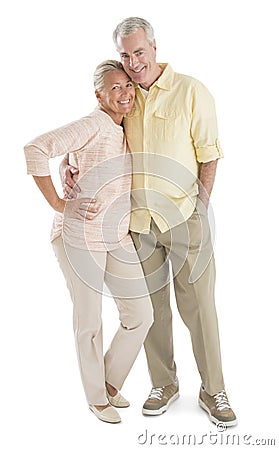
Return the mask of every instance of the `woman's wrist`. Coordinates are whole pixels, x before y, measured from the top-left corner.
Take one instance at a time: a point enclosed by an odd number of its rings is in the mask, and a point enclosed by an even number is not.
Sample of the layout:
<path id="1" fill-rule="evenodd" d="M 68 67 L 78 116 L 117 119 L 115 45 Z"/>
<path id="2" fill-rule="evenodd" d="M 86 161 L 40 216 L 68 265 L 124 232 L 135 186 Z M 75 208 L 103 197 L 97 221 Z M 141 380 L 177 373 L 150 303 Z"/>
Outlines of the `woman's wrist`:
<path id="1" fill-rule="evenodd" d="M 64 212 L 64 209 L 66 205 L 66 200 L 62 199 L 58 197 L 54 204 L 52 205 L 53 209 L 57 212 L 62 213 Z"/>

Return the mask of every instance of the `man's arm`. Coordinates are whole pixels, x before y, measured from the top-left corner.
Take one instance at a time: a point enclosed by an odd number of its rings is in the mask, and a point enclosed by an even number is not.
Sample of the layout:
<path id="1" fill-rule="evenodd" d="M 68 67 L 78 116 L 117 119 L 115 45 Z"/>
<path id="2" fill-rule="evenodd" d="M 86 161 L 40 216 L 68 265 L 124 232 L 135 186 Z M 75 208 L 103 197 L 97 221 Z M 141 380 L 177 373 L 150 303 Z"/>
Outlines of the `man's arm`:
<path id="1" fill-rule="evenodd" d="M 215 179 L 216 171 L 217 167 L 218 159 L 205 163 L 200 163 L 199 170 L 199 194 L 198 198 L 202 201 L 206 208 L 208 207 L 209 203 L 210 196 L 212 191 Z"/>

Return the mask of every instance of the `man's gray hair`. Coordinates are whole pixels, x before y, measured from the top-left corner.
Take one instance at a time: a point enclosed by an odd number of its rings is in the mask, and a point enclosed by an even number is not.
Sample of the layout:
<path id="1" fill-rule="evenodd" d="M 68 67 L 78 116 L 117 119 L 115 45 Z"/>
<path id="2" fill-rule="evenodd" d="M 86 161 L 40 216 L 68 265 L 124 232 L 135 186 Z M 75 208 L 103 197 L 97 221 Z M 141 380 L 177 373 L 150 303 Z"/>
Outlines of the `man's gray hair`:
<path id="1" fill-rule="evenodd" d="M 149 22 L 144 19 L 137 17 L 130 17 L 125 19 L 120 23 L 119 23 L 113 33 L 113 40 L 117 48 L 118 47 L 117 42 L 117 40 L 118 36 L 123 37 L 132 34 L 136 32 L 142 27 L 146 34 L 146 36 L 151 46 L 153 44 L 154 40 L 154 32 L 153 28 Z"/>
<path id="2" fill-rule="evenodd" d="M 113 60 L 105 60 L 96 67 L 94 74 L 94 86 L 95 90 L 100 91 L 103 89 L 104 85 L 104 79 L 106 74 L 114 70 L 121 70 L 125 72 L 123 67 L 121 63 L 119 61 Z"/>

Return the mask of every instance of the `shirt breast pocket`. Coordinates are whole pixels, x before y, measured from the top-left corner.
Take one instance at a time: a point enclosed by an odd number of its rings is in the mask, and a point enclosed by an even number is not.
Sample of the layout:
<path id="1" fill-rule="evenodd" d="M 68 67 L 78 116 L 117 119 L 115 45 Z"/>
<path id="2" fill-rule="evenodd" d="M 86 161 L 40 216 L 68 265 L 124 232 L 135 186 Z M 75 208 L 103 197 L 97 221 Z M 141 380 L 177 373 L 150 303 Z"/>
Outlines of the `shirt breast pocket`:
<path id="1" fill-rule="evenodd" d="M 175 138 L 177 130 L 177 113 L 174 111 L 166 111 L 158 110 L 154 112 L 153 123 L 153 133 L 156 138 L 162 140 L 169 141 Z"/>

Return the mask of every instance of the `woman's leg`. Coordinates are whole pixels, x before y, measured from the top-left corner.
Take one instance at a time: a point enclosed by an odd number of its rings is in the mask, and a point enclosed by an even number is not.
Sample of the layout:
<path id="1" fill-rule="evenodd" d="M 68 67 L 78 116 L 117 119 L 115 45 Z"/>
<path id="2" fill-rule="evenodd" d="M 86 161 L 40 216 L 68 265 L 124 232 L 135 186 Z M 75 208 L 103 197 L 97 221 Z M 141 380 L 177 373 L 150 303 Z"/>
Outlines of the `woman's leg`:
<path id="1" fill-rule="evenodd" d="M 120 390 L 138 354 L 153 320 L 153 311 L 151 302 L 141 265 L 132 241 L 124 248 L 117 249 L 108 253 L 105 280 L 105 282 L 113 295 L 119 312 L 120 325 L 105 355 L 105 373 L 106 381 L 117 389 Z"/>
<path id="2" fill-rule="evenodd" d="M 63 273 L 67 282 L 73 303 L 73 323 L 78 360 L 83 384 L 87 400 L 89 405 L 105 405 L 108 403 L 105 389 L 105 376 L 103 350 L 102 327 L 102 291 L 104 275 L 104 269 L 106 262 L 106 252 L 96 252 L 92 253 L 64 245 L 62 238 L 60 237 L 53 242 L 53 247 Z M 94 281 L 94 286 L 89 284 L 90 279 Z"/>

